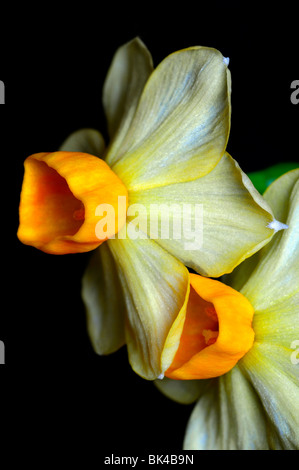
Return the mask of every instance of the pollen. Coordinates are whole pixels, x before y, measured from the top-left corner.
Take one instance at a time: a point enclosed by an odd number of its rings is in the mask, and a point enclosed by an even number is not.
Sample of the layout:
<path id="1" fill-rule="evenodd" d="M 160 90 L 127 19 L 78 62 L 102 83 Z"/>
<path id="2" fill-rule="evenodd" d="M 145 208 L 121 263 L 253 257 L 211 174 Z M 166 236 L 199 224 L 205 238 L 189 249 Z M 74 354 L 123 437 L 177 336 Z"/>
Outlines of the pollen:
<path id="1" fill-rule="evenodd" d="M 214 331 L 209 329 L 204 329 L 202 333 L 202 334 L 204 337 L 206 345 L 208 346 L 215 343 L 218 337 L 219 333 L 218 331 Z"/>

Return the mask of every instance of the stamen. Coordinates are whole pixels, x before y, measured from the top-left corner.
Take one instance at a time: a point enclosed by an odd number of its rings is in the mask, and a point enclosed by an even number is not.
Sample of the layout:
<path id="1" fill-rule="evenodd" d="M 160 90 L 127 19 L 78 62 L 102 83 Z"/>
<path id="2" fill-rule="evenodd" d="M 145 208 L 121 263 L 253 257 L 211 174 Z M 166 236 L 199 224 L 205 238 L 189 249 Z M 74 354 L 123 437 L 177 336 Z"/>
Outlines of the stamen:
<path id="1" fill-rule="evenodd" d="M 214 331 L 207 329 L 206 329 L 202 331 L 202 335 L 203 335 L 207 346 L 208 346 L 215 343 L 219 334 L 219 332 L 218 331 Z"/>

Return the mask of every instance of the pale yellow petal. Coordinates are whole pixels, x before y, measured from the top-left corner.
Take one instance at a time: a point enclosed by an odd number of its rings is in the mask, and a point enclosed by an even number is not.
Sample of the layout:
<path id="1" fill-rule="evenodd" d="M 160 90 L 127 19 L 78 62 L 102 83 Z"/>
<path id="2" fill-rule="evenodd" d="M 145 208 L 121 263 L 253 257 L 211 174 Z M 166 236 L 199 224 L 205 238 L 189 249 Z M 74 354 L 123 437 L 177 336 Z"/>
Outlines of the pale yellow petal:
<path id="1" fill-rule="evenodd" d="M 130 191 L 129 195 L 130 203 L 145 206 L 146 211 L 140 211 L 140 217 L 147 228 L 148 235 L 156 239 L 157 243 L 179 259 L 185 264 L 201 274 L 213 277 L 217 277 L 233 270 L 235 266 L 254 253 L 269 241 L 275 232 L 266 226 L 274 219 L 271 210 L 264 199 L 260 196 L 244 173 L 240 169 L 238 164 L 226 153 L 216 167 L 208 174 L 193 181 L 156 187 L 146 190 Z M 157 231 L 154 223 L 159 220 Z"/>
<path id="2" fill-rule="evenodd" d="M 151 56 L 145 45 L 139 38 L 135 38 L 122 46 L 116 51 L 105 81 L 103 91 L 103 102 L 108 124 L 108 129 L 111 142 L 106 160 L 109 165 L 116 161 L 122 150 L 122 144 L 127 132 L 135 112 L 139 98 L 146 82 L 153 69 L 152 60 Z"/>
<path id="3" fill-rule="evenodd" d="M 269 243 L 253 256 L 245 261 L 232 272 L 231 275 L 226 276 L 224 281 L 236 289 L 241 290 L 243 294 L 251 297 L 251 302 L 255 302 L 255 308 L 265 310 L 265 306 L 274 302 L 278 302 L 279 292 L 282 292 L 282 301 L 284 301 L 286 294 L 289 290 L 293 291 L 296 286 L 299 291 L 298 281 L 299 277 L 298 268 L 299 263 L 298 254 L 299 233 L 297 212 L 298 210 L 298 193 L 295 195 L 295 186 L 299 176 L 299 170 L 293 170 L 283 175 L 269 186 L 264 195 L 265 199 L 270 206 L 274 214 L 275 219 L 281 222 L 289 225 L 289 228 L 278 232 Z M 295 281 L 289 282 L 291 275 Z"/>
<path id="4" fill-rule="evenodd" d="M 192 413 L 187 426 L 184 442 L 184 450 L 269 450 L 269 443 L 267 437 L 267 418 L 258 396 L 255 392 L 250 383 L 237 366 L 231 371 L 218 379 L 211 380 L 205 392 L 200 398 Z"/>
<path id="5" fill-rule="evenodd" d="M 185 440 L 185 449 L 261 449 L 290 450 L 299 448 L 299 370 L 298 361 L 299 327 L 298 225 L 299 219 L 298 180 L 299 172 L 295 170 L 283 176 L 274 182 L 265 193 L 265 198 L 272 207 L 276 218 L 290 227 L 275 234 L 271 242 L 267 245 L 251 259 L 247 260 L 226 279 L 232 281 L 233 287 L 241 287 L 241 291 L 250 301 L 255 309 L 253 324 L 255 335 L 254 345 L 233 370 L 219 379 L 216 386 L 207 392 L 198 402 L 189 423 Z"/>
<path id="6" fill-rule="evenodd" d="M 292 360 L 294 351 L 291 347 L 291 344 L 287 347 L 265 342 L 256 342 L 253 347 L 241 361 L 241 366 L 250 380 L 258 394 L 271 424 L 268 433 L 269 447 L 273 449 L 281 448 L 284 449 L 299 449 L 299 367 L 298 363 Z M 298 326 L 295 338 L 298 338 Z"/>
<path id="7" fill-rule="evenodd" d="M 243 286 L 241 291 L 251 302 L 257 314 L 264 312 L 268 316 L 272 310 L 293 310 L 293 319 L 298 318 L 299 310 L 299 170 L 293 170 L 290 174 L 286 174 L 274 182 L 266 193 L 265 198 L 269 197 L 269 202 L 271 202 L 275 215 L 275 203 L 276 199 L 280 208 L 277 214 L 282 217 L 281 221 L 287 224 L 288 228 L 280 231 L 274 235 L 272 242 L 260 252 L 258 257 L 256 266 L 247 281 Z M 282 323 L 284 321 L 283 314 L 281 316 Z M 246 271 L 246 265 L 242 268 Z"/>
<path id="8" fill-rule="evenodd" d="M 59 149 L 61 151 L 67 151 L 82 152 L 97 156 L 101 158 L 103 157 L 105 150 L 105 142 L 102 136 L 98 130 L 92 129 L 87 128 L 85 129 L 80 129 L 76 131 L 69 135 L 66 139 L 61 145 Z"/>
<path id="9" fill-rule="evenodd" d="M 91 342 L 96 353 L 101 354 L 109 354 L 117 350 L 125 343 L 124 330 L 125 304 L 121 286 L 114 260 L 109 250 L 107 243 L 104 243 L 94 251 L 91 257 L 82 279 L 82 298 L 85 305 L 87 317 L 87 329 Z"/>
<path id="10" fill-rule="evenodd" d="M 177 330 L 176 338 L 172 337 L 173 344 L 168 346 L 165 351 L 164 344 L 170 329 L 175 321 L 183 316 L 189 292 L 189 277 L 187 269 L 178 261 L 153 241 L 148 239 L 138 239 L 134 240 L 127 238 L 121 239 L 108 240 L 109 246 L 117 263 L 119 270 L 127 307 L 126 336 L 126 341 L 128 349 L 129 360 L 135 372 L 147 379 L 154 379 L 162 375 L 170 365 L 177 349 L 183 324 Z"/>
<path id="11" fill-rule="evenodd" d="M 228 139 L 230 124 L 230 75 L 222 55 L 215 49 L 203 47 L 192 47 L 172 54 L 165 58 L 151 75 L 146 84 L 126 137 L 122 143 L 118 160 L 112 167 L 130 190 L 144 189 L 167 184 L 193 180 L 211 171 L 223 155 Z"/>

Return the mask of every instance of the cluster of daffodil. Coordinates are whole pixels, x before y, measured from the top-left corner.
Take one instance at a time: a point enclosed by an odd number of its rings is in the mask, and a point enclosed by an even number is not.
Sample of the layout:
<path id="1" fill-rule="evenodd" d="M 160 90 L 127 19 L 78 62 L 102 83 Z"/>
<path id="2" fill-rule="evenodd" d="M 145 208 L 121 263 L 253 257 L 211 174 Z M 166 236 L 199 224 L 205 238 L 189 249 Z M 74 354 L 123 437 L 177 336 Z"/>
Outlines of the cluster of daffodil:
<path id="1" fill-rule="evenodd" d="M 153 381 L 163 393 L 181 403 L 197 402 L 189 422 L 184 443 L 185 449 L 299 449 L 299 407 L 298 366 L 292 358 L 294 340 L 299 340 L 298 318 L 299 308 L 299 169 L 288 172 L 273 183 L 262 197 L 226 149 L 230 128 L 230 103 L 231 83 L 227 60 L 215 48 L 193 47 L 170 54 L 154 69 L 149 51 L 138 38 L 117 49 L 104 85 L 103 103 L 107 119 L 110 142 L 107 148 L 100 133 L 92 128 L 75 131 L 56 152 L 34 154 L 27 158 L 20 203 L 19 240 L 48 253 L 61 254 L 94 250 L 83 278 L 82 296 L 86 307 L 88 331 L 95 351 L 100 354 L 109 354 L 126 344 L 131 367 L 142 377 Z M 164 220 L 180 228 L 183 221 L 189 228 L 182 236 L 162 236 L 161 228 Z M 190 226 L 196 227 L 200 216 L 202 237 L 190 246 Z M 139 234 L 137 238 L 131 207 L 143 207 L 138 216 Z M 159 221 L 156 236 L 152 238 L 149 220 L 154 215 Z M 169 204 L 178 209 L 169 214 Z M 96 229 L 100 221 L 102 229 L 101 236 Z M 108 207 L 113 209 L 107 220 Z"/>

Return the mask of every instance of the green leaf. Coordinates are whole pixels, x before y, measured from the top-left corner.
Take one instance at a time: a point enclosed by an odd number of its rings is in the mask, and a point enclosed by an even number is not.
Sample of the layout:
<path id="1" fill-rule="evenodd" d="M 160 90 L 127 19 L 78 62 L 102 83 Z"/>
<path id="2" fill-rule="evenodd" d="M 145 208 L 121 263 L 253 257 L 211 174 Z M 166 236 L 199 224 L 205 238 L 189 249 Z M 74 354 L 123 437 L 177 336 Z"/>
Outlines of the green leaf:
<path id="1" fill-rule="evenodd" d="M 299 163 L 293 162 L 287 162 L 285 163 L 280 163 L 272 166 L 260 171 L 252 172 L 248 173 L 248 177 L 249 177 L 256 188 L 262 195 L 266 189 L 272 182 L 285 173 L 289 171 L 294 169 L 299 168 Z"/>

